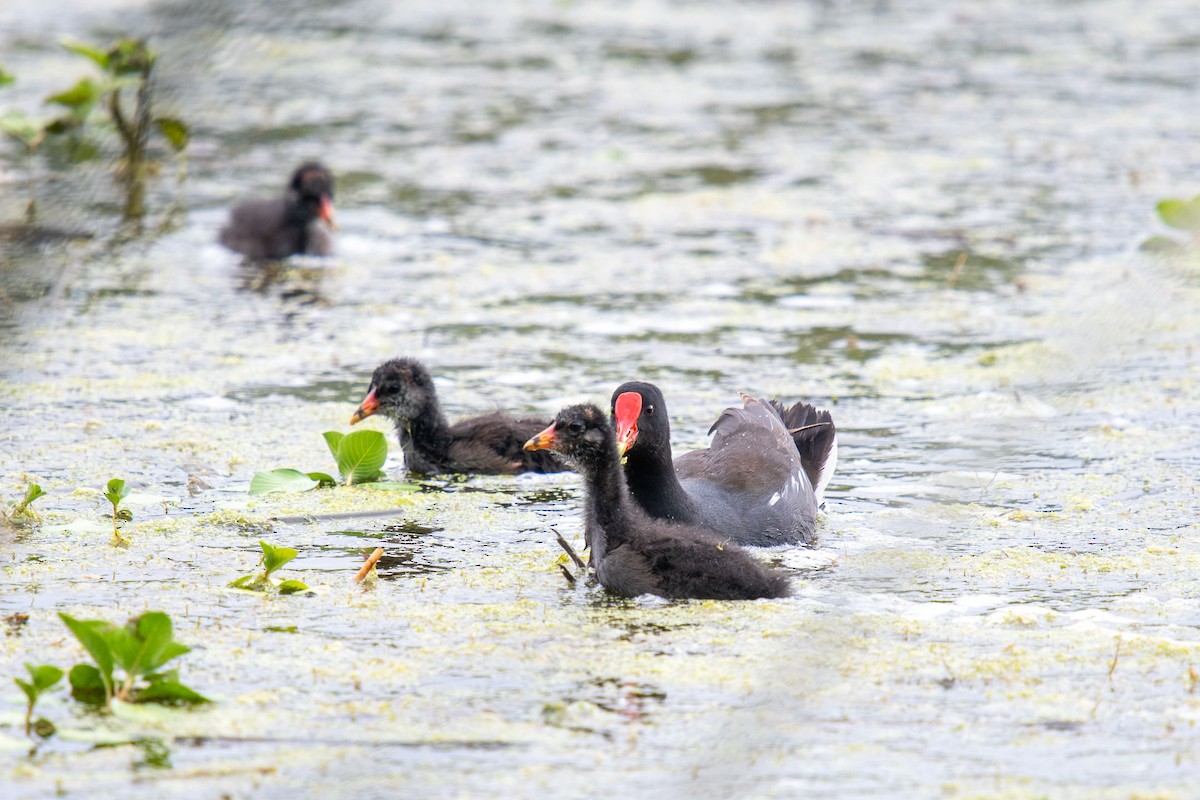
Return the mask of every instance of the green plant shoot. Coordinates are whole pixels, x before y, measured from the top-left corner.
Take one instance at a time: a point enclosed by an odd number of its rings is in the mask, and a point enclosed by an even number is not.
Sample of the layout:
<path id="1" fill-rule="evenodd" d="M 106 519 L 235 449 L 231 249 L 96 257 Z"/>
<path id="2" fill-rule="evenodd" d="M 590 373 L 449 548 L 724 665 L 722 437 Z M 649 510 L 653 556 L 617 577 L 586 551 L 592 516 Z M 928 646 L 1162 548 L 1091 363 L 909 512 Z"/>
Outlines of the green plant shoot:
<path id="1" fill-rule="evenodd" d="M 126 546 L 130 545 L 130 540 L 119 531 L 118 520 L 129 521 L 133 519 L 132 513 L 127 509 L 119 509 L 120 504 L 131 492 L 123 479 L 113 478 L 107 484 L 107 490 L 104 494 L 105 498 L 112 504 L 113 539 L 111 543 L 115 546 Z"/>
<path id="2" fill-rule="evenodd" d="M 27 682 L 19 678 L 14 678 L 15 682 L 25 695 L 27 699 L 27 708 L 25 718 L 26 736 L 35 728 L 33 714 L 36 703 L 43 693 L 56 685 L 63 677 L 63 669 L 50 665 L 35 666 L 26 662 L 25 667 L 29 673 L 31 680 Z M 54 727 L 48 721 L 39 719 L 36 728 L 47 735 L 53 733 Z"/>
<path id="3" fill-rule="evenodd" d="M 291 594 L 309 591 L 309 587 L 299 580 L 286 580 L 275 585 L 270 576 L 298 555 L 298 550 L 291 548 L 271 545 L 263 540 L 259 540 L 263 553 L 259 563 L 263 566 L 263 571 L 258 574 L 245 575 L 231 582 L 230 587 L 252 591 L 268 591 L 274 589 L 281 594 Z"/>
<path id="4" fill-rule="evenodd" d="M 40 518 L 37 512 L 30 506 L 34 501 L 46 494 L 37 483 L 27 483 L 24 494 L 21 500 L 14 503 L 10 502 L 11 509 L 3 513 L 13 522 L 35 521 Z"/>
<path id="5" fill-rule="evenodd" d="M 189 652 L 191 648 L 173 640 L 173 627 L 170 617 L 162 612 L 148 612 L 130 619 L 125 626 L 119 627 L 103 620 L 79 620 L 60 612 L 59 616 L 91 657 L 93 662 L 76 664 L 68 674 L 73 696 L 80 701 L 109 708 L 114 699 L 126 702 L 155 702 L 167 704 L 194 704 L 210 702 L 207 698 L 179 682 L 177 670 L 161 671 L 166 663 Z"/>

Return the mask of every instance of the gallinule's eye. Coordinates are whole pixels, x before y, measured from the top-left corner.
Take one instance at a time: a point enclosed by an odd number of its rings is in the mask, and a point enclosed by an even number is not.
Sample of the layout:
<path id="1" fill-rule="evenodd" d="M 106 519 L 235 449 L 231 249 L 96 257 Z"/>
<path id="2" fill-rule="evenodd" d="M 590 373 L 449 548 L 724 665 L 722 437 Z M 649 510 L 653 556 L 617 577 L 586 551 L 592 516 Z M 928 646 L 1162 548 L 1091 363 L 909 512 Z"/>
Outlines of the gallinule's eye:
<path id="1" fill-rule="evenodd" d="M 654 405 L 651 404 L 644 407 L 643 413 L 647 416 L 653 416 L 655 409 Z"/>
<path id="2" fill-rule="evenodd" d="M 583 421 L 576 419 L 570 422 L 567 426 L 568 433 L 569 432 L 576 435 L 583 433 L 586 427 Z"/>

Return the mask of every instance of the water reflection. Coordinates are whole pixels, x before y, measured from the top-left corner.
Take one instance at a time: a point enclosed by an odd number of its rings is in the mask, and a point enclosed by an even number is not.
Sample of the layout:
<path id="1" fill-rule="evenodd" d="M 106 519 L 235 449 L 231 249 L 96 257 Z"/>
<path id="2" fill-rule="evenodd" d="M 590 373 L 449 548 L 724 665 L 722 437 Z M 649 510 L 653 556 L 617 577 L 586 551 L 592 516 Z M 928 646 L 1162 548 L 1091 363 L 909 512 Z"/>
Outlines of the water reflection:
<path id="1" fill-rule="evenodd" d="M 327 270 L 327 266 L 304 266 L 292 260 L 279 261 L 275 260 L 265 261 L 241 260 L 234 272 L 234 285 L 236 291 L 276 297 L 284 303 L 300 306 L 331 306 L 330 298 L 321 289 Z"/>

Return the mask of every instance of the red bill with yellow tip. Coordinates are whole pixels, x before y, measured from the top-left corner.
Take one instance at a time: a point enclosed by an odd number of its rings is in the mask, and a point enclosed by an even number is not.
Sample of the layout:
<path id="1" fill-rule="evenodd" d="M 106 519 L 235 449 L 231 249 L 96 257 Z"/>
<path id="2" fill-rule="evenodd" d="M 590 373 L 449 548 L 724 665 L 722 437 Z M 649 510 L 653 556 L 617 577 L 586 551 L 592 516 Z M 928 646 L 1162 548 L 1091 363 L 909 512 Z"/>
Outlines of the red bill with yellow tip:
<path id="1" fill-rule="evenodd" d="M 641 414 L 643 400 L 640 394 L 636 392 L 626 392 L 618 396 L 614 405 L 614 414 L 616 422 L 617 438 L 617 447 L 619 455 L 623 457 L 636 441 L 638 433 L 637 422 Z"/>

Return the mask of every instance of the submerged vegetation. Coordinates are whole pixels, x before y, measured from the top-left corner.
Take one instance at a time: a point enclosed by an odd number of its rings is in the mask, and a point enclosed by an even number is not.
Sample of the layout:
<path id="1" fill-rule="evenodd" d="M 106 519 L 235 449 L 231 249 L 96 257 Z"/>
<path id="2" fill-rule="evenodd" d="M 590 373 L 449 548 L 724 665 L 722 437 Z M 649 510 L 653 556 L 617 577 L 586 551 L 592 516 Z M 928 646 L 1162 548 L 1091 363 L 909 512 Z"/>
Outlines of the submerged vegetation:
<path id="1" fill-rule="evenodd" d="M 0 131 L 19 144 L 28 177 L 30 197 L 26 210 L 26 221 L 36 220 L 37 204 L 32 160 L 49 138 L 59 141 L 67 161 L 75 163 L 99 157 L 106 149 L 105 139 L 115 134 L 117 140 L 116 175 L 123 189 L 123 219 L 139 221 L 145 214 L 146 179 L 157 173 L 160 165 L 151 155 L 152 135 L 156 132 L 174 154 L 182 156 L 191 138 L 188 126 L 177 117 L 157 115 L 154 110 L 154 75 L 157 53 L 143 39 L 123 38 L 104 48 L 76 41 L 63 41 L 63 48 L 91 62 L 99 69 L 99 77 L 82 77 L 71 86 L 47 97 L 44 104 L 60 109 L 50 116 L 34 116 L 11 110 L 0 115 Z M 16 81 L 16 76 L 0 69 L 0 86 Z"/>

